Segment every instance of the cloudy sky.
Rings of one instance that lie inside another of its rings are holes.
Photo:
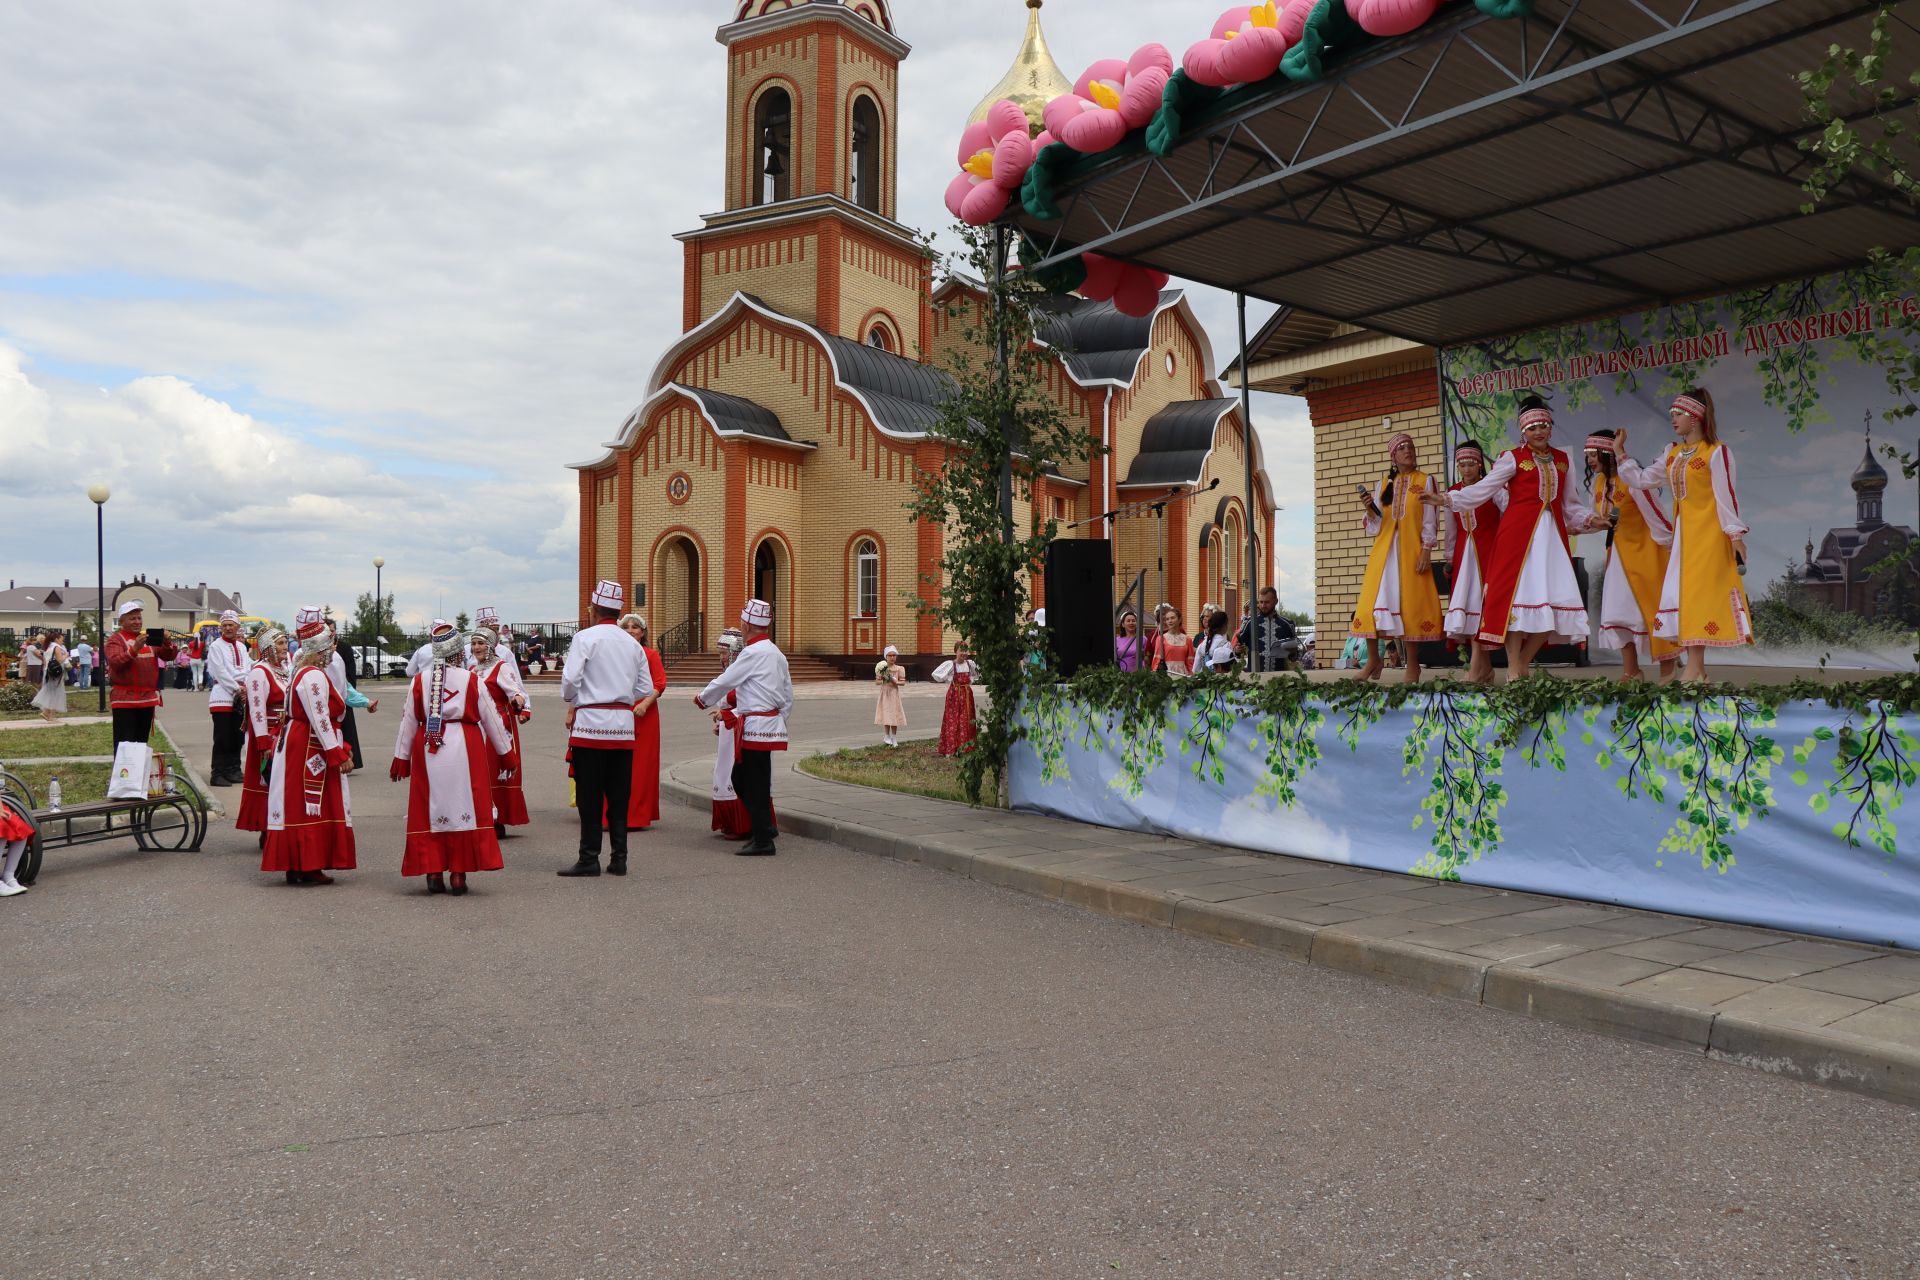
[[[378,554],[403,622],[492,602],[514,619],[555,620],[571,614],[576,552],[576,487],[564,463],[594,455],[638,400],[652,360],[679,333],[681,254],[671,236],[721,206],[723,51],[713,38],[731,0],[574,0],[547,8],[487,0],[331,3],[103,0],[87,6],[0,6],[0,80],[9,86],[0,182],[0,501],[7,514],[6,578],[36,582],[92,578],[90,482],[109,482],[107,572],[237,587],[253,610],[286,619],[309,598],[344,608],[371,585]],[[1026,16],[1020,0],[899,0],[895,23],[914,49],[902,73],[902,220],[929,229],[949,222],[940,200],[963,116],[1012,59]],[[1278,539],[1284,601],[1311,602],[1311,450],[1302,401],[1262,396],[1256,412],[1284,512]],[[1192,34],[1152,0],[1057,3],[1044,11],[1054,53],[1069,74],[1152,38],[1181,49]],[[1231,298],[1200,288],[1194,298],[1223,362],[1234,338]]]

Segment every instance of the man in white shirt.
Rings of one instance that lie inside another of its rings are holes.
[[[624,876],[627,870],[627,813],[631,790],[635,728],[632,704],[655,693],[644,650],[615,624],[625,600],[622,586],[602,579],[591,596],[593,623],[576,634],[570,643],[563,668],[562,695],[569,706],[567,721],[581,835],[577,862],[556,873],[564,877],[598,877],[603,820],[610,847],[608,874]]]
[[[717,714],[723,732],[734,733],[736,750],[732,776],[733,789],[750,817],[752,840],[735,852],[742,856],[770,856],[775,854],[775,830],[771,794],[771,752],[786,750],[788,740],[786,718],[793,705],[793,689],[787,660],[768,635],[774,617],[768,602],[749,599],[741,614],[745,642],[738,656],[693,700],[702,709],[723,707],[726,694],[733,691],[735,705]]]
[[[213,725],[213,743],[209,782],[216,787],[241,784],[241,751],[245,734],[244,682],[253,660],[241,633],[237,612],[230,609],[220,614],[220,635],[209,643],[207,658],[207,677],[210,685],[208,703]]]
[[[419,647],[409,658],[406,668],[406,676],[409,681],[432,664],[434,646],[430,637],[427,642]],[[452,625],[444,619],[434,617],[429,626],[429,637]]]

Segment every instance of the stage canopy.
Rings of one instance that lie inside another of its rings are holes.
[[[1272,84],[1234,92],[1194,114],[1165,157],[1128,145],[1061,170],[1051,189],[1060,219],[1018,218],[1048,265],[1089,249],[1375,332],[1442,346],[1857,265],[1871,248],[1920,244],[1920,213],[1891,186],[1856,170],[1811,215],[1800,212],[1812,159],[1795,144],[1811,134],[1796,73],[1817,67],[1832,42],[1864,49],[1876,4],[1840,0],[1539,0],[1528,17],[1495,19],[1461,2],[1415,33],[1358,51],[1315,82]],[[1895,11],[1890,69],[1910,102],[1905,70],[1920,65],[1917,16]]]

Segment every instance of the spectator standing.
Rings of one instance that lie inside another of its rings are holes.
[[[1256,669],[1254,654],[1258,657],[1257,670],[1280,671],[1287,668],[1288,656],[1297,638],[1296,630],[1288,620],[1279,614],[1276,588],[1268,586],[1259,589],[1256,612],[1242,624],[1234,643],[1235,652],[1245,655],[1249,669]]]
[[[77,688],[86,689],[92,687],[92,676],[96,650],[90,643],[83,639],[72,648],[73,664],[76,672]]]
[[[66,675],[71,656],[61,641],[59,632],[41,636],[42,662],[42,678],[39,691],[31,702],[40,712],[41,717],[49,723],[56,722],[59,714],[66,712]]]
[[[1217,673],[1225,673],[1231,669],[1235,660],[1232,644],[1228,635],[1232,623],[1231,615],[1225,609],[1215,609],[1209,618],[1206,635],[1201,646],[1200,668]]]
[[[159,687],[160,664],[172,661],[178,648],[162,634],[160,645],[154,646],[143,632],[143,607],[136,601],[126,601],[115,611],[119,626],[104,644],[107,672],[111,684],[110,697],[114,742],[147,742],[151,734],[154,712],[163,702]]]
[[[1186,676],[1194,673],[1195,646],[1192,638],[1185,632],[1180,610],[1172,605],[1165,605],[1161,620],[1160,656],[1163,669],[1172,676]]]
[[[206,650],[201,638],[201,633],[196,632],[185,647],[185,652],[188,659],[192,688],[199,690],[205,688],[205,658]]]
[[[191,667],[191,661],[184,647],[175,657],[172,667],[174,686],[179,689],[188,691],[192,690]]]
[[[898,661],[899,650],[889,643],[884,649],[882,659],[875,669],[875,681],[877,689],[874,723],[883,728],[883,743],[889,747],[898,747],[898,730],[904,726],[905,718],[901,690],[907,679],[907,671]]]
[[[1117,668],[1124,672],[1134,672],[1142,669],[1145,664],[1145,642],[1140,634],[1138,616],[1130,609],[1123,612],[1119,618],[1115,640],[1115,659]]]
[[[37,688],[42,682],[44,671],[44,651],[47,640],[45,633],[31,633],[19,653],[20,675],[22,682]]]

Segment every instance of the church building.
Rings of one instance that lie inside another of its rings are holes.
[[[706,651],[751,595],[775,604],[775,638],[789,651],[852,671],[892,643],[917,667],[933,663],[958,639],[909,603],[933,595],[944,531],[908,514],[916,476],[945,466],[945,449],[930,433],[945,385],[941,357],[961,340],[958,310],[981,299],[965,280],[934,285],[934,261],[896,212],[899,63],[908,55],[886,0],[737,0],[731,21],[717,31],[727,59],[724,209],[678,237],[684,249],[683,336],[656,361],[634,408],[592,461],[577,463],[580,501],[579,614],[596,579],[620,580],[668,654]],[[1181,292],[1165,290],[1151,316],[1125,317],[1110,304],[1065,297],[1054,307],[1043,337],[1060,355],[1048,393],[1104,452],[1061,468],[1015,500],[1021,522],[1058,521],[1065,537],[1113,536],[1117,602],[1132,585],[1136,604],[1174,601],[1191,623],[1203,601],[1239,611],[1256,584],[1272,582],[1272,501],[1254,439],[1255,493],[1245,492],[1246,435],[1238,406],[1212,377],[1214,353]],[[1037,0],[1029,0],[1027,38],[1006,80],[979,106],[1013,95],[1036,122],[1045,99],[1070,84],[1046,53]]]

